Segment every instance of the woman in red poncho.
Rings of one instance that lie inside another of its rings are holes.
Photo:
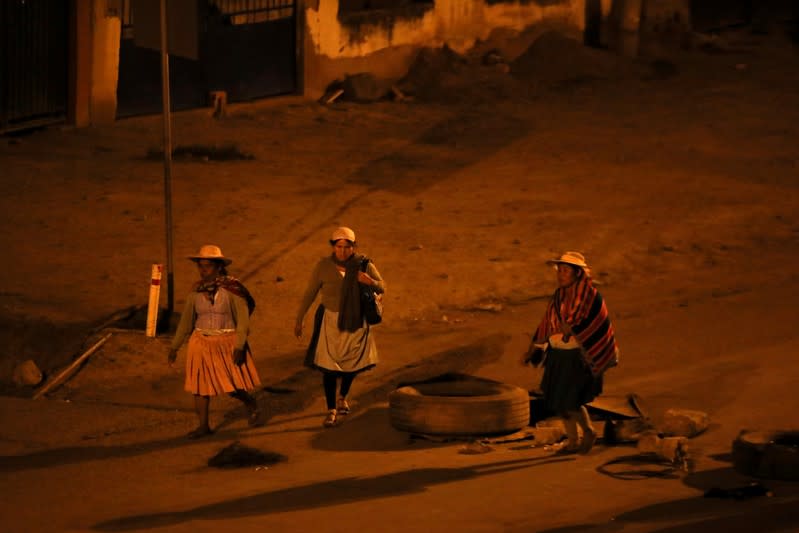
[[[592,283],[589,268],[583,255],[578,252],[565,252],[560,258],[546,262],[557,269],[558,288],[549,303],[544,317],[533,336],[531,344],[523,358],[525,364],[529,362],[536,366],[544,362],[544,371],[541,386],[547,408],[564,419],[567,435],[566,451],[588,453],[595,442],[596,435],[585,406],[602,392],[604,371],[617,364],[618,351],[613,328],[603,299]],[[578,444],[577,424],[582,428],[583,440]]]

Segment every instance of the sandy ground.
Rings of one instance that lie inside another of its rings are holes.
[[[730,465],[730,444],[741,429],[796,427],[799,278],[794,270],[799,250],[799,68],[798,49],[781,26],[766,34],[732,33],[692,51],[661,53],[653,63],[560,48],[569,61],[544,69],[539,48],[519,56],[510,75],[493,66],[451,67],[413,101],[360,104],[342,101],[329,106],[294,98],[233,106],[221,121],[202,109],[173,116],[176,146],[234,144],[255,159],[238,161],[175,161],[173,169],[176,310],[197,274],[185,257],[207,242],[220,245],[258,301],[251,340],[264,387],[257,395],[269,414],[267,426],[248,430],[239,405],[227,398],[212,401],[213,436],[196,442],[183,438],[196,422],[180,374],[165,365],[169,335],[146,338],[140,328],[90,331],[115,313],[147,302],[150,266],[164,259],[163,170],[159,161],[146,156],[161,143],[161,117],[132,118],[106,128],[50,130],[4,139],[0,146],[5,274],[0,285],[4,321],[0,405],[1,510],[6,531],[307,531],[438,531],[579,532],[796,531],[799,527],[799,485],[767,480],[775,496],[740,502],[702,498],[705,489],[746,484]],[[622,351],[621,364],[606,376],[607,395],[639,394],[655,417],[670,407],[704,410],[711,418],[711,429],[691,442],[698,468],[689,474],[634,463],[635,447],[599,445],[588,457],[560,457],[527,441],[494,445],[489,454],[463,455],[463,442],[437,443],[412,439],[389,426],[386,396],[399,383],[456,370],[535,389],[541,372],[517,364],[555,283],[543,261],[566,249],[584,251],[610,308]],[[355,228],[362,251],[374,259],[387,282],[386,322],[375,329],[382,363],[354,383],[352,415],[339,428],[324,430],[320,377],[301,366],[304,345],[292,337],[293,318],[313,261],[328,252],[327,237],[340,223]],[[51,376],[107,331],[113,336],[67,383],[35,402],[32,389],[8,384],[14,364],[31,357]],[[234,440],[289,458],[266,469],[217,470],[206,466],[207,459]]]

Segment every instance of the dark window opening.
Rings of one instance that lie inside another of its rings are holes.
[[[382,25],[391,26],[399,19],[411,19],[423,17],[425,13],[433,9],[435,4],[434,0],[340,0],[338,18],[341,23],[356,28],[363,25]]]
[[[339,15],[345,15],[357,12],[393,10],[399,10],[421,6],[432,7],[434,4],[434,0],[339,0]]]

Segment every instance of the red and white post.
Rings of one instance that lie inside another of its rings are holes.
[[[163,265],[159,264],[152,264],[152,270],[150,288],[146,326],[146,337],[155,337],[159,307],[161,279],[163,270]]]

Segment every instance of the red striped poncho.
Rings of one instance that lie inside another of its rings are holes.
[[[547,308],[545,315],[534,336],[535,342],[546,342],[552,334],[565,333],[560,321],[568,325],[582,349],[583,356],[593,375],[597,376],[616,363],[617,349],[613,328],[603,298],[593,285],[589,277],[585,276],[570,286],[556,290]]]

